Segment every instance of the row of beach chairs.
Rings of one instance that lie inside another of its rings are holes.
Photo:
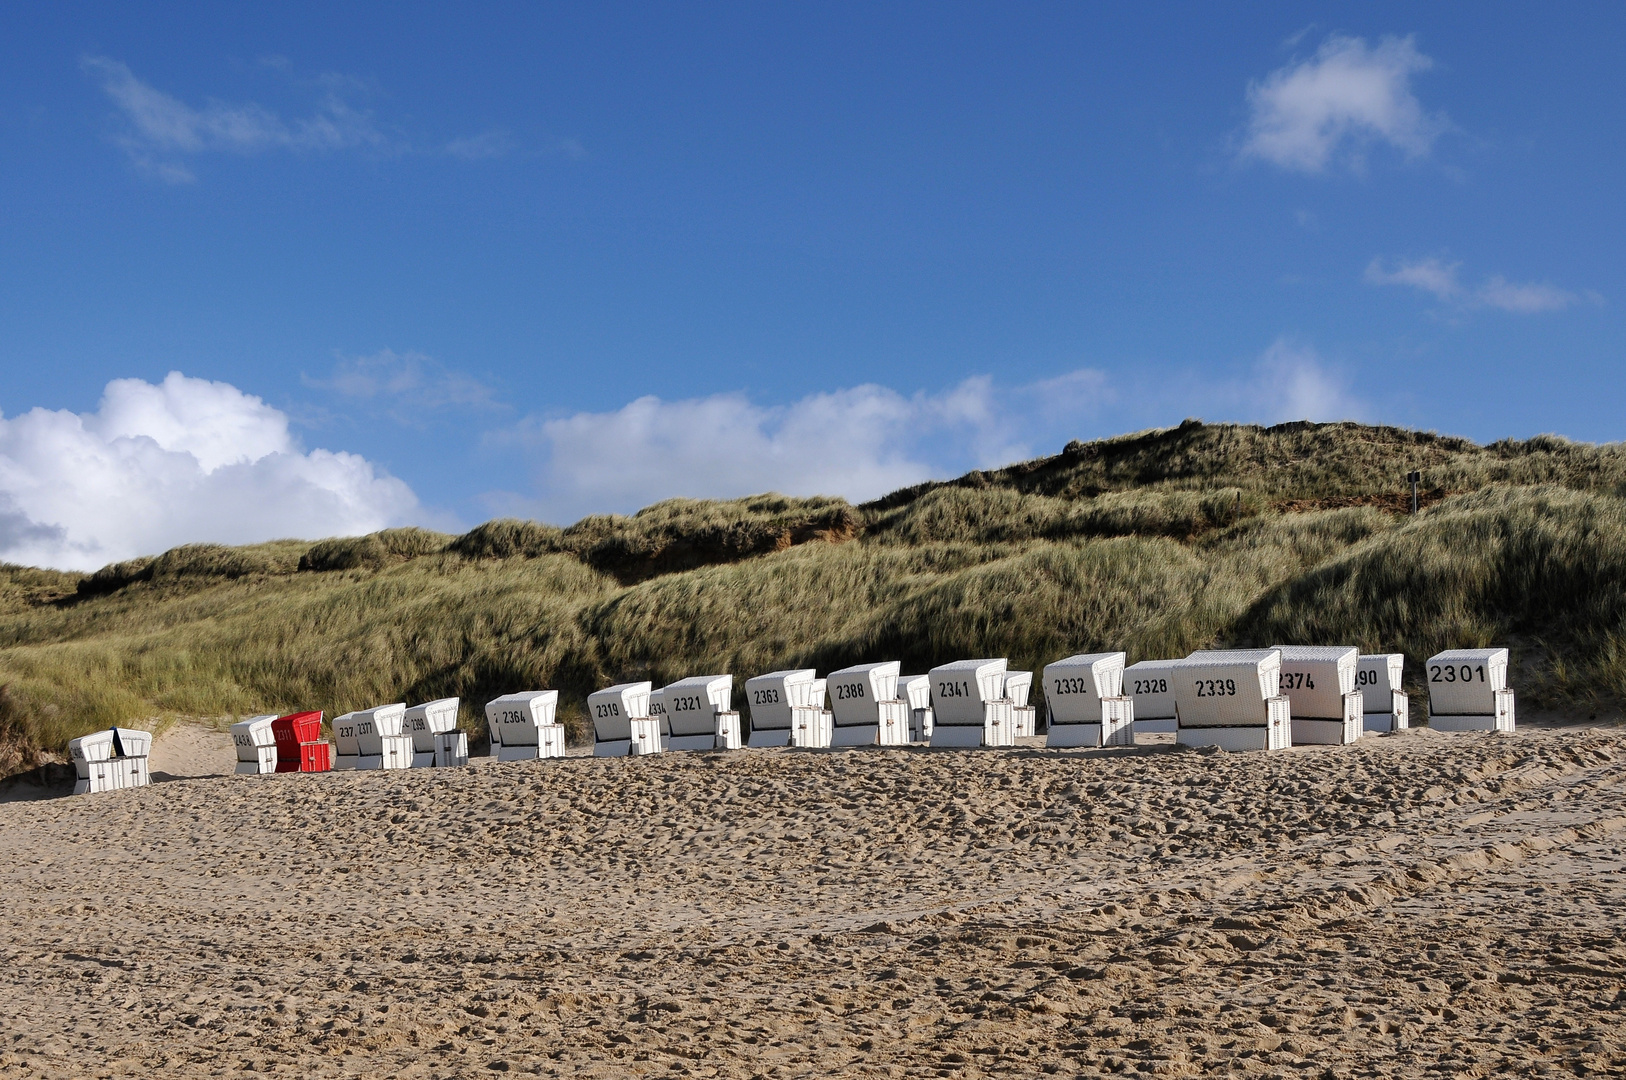
[[[1181,744],[1237,750],[1349,744],[1369,733],[1384,733],[1409,727],[1409,700],[1403,689],[1403,654],[1360,654],[1355,647],[1282,646],[1250,650],[1202,650],[1180,659],[1142,661],[1126,668],[1124,652],[1073,655],[1046,666],[1043,673],[1050,747],[1095,747],[1133,744],[1136,732],[1174,732]],[[1033,673],[1009,670],[1003,658],[943,664],[922,677],[901,675],[897,661],[854,665],[819,679],[813,669],[776,671],[750,679],[744,685],[752,711],[748,746],[842,747],[920,743],[948,747],[1002,747],[1036,733],[1036,708],[1028,703]],[[598,756],[617,756],[673,750],[732,749],[741,745],[739,714],[731,709],[732,675],[691,677],[658,689],[648,682],[617,684],[588,697]],[[1507,685],[1508,652],[1499,648],[1445,651],[1428,660],[1431,726],[1445,730],[1513,730],[1514,697]]]
[[[1029,703],[1034,674],[1010,669],[1003,658],[941,664],[925,675],[903,675],[897,661],[859,664],[818,677],[814,669],[789,669],[756,676],[744,684],[752,715],[748,734],[732,705],[733,675],[694,676],[657,688],[647,681],[616,684],[588,696],[596,756],[637,756],[672,751],[733,750],[743,746],[820,748],[869,746],[1008,747],[1037,731],[1037,709]],[[1271,750],[1306,744],[1346,745],[1367,734],[1392,732],[1410,726],[1402,654],[1361,654],[1353,647],[1282,646],[1263,649],[1197,651],[1182,659],[1148,660],[1126,667],[1124,652],[1077,654],[1047,665],[1041,675],[1049,717],[1046,745],[1053,748],[1131,746],[1137,733],[1173,732],[1179,744],[1235,750]],[[321,738],[321,712],[256,716],[232,726],[240,774],[466,766],[468,735],[457,728],[459,698],[444,698],[409,707],[402,702],[344,714],[333,720],[334,744]],[[1507,686],[1509,658],[1506,648],[1445,650],[1426,663],[1431,728],[1452,731],[1513,731],[1515,693]],[[511,693],[488,702],[485,709],[493,755],[501,762],[563,757],[567,733],[557,717],[557,690]],[[151,733],[115,727],[75,739],[68,748],[77,770],[76,794],[146,785]]]
[[[1403,654],[1360,654],[1352,647],[1275,646],[1264,650],[1200,650],[1181,660],[1143,661],[1122,671],[1135,724],[1175,731],[1181,744],[1237,749],[1277,749],[1292,745],[1351,743],[1364,735],[1399,730],[1409,726],[1409,700],[1403,689]],[[1426,666],[1432,729],[1510,731],[1514,728],[1514,692],[1507,686],[1508,654],[1506,648],[1448,650],[1430,658]],[[1122,653],[1072,658],[1101,668],[1098,685],[1110,689],[1114,662]]]
[[[119,727],[86,734],[69,742],[69,755],[76,768],[75,794],[93,793],[145,786],[150,783],[149,758],[152,736],[150,732]]]
[[[733,675],[688,677],[658,689],[649,682],[620,683],[588,696],[588,710],[594,726],[595,756],[641,755],[669,750],[703,750],[782,746],[812,748],[907,745],[923,741],[938,746],[1011,746],[1017,736],[1034,734],[1036,709],[1028,703],[1033,673],[1007,670],[1006,660],[970,660],[940,666],[927,675],[903,675],[897,661],[853,665],[819,678],[813,669],[789,669],[756,676],[744,684],[751,711],[750,735],[743,735],[740,714],[732,708]]]
[[[333,720],[334,744],[321,739],[321,711],[301,712],[285,716],[259,715],[232,725],[231,732],[237,753],[236,773],[321,772],[336,769],[396,769],[467,764],[467,734],[457,730],[459,698],[446,698],[411,707],[398,703],[345,714]]]

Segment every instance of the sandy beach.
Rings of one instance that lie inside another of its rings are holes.
[[[1625,1071],[1626,730],[1566,728],[1493,736],[1412,732],[1346,747],[1228,755],[1157,746],[1108,751],[767,751],[476,765],[461,770],[173,779],[139,791],[0,804],[0,1077],[240,1074],[441,1077],[501,1074],[742,1077],[1068,1075],[1455,1076]],[[153,772],[180,776],[222,745],[184,729],[166,738],[197,743]]]

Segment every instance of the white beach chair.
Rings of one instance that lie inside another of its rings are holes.
[[[1159,733],[1174,733],[1178,730],[1177,710],[1171,669],[1185,662],[1181,659],[1143,660],[1125,668],[1122,693],[1131,698],[1134,719],[1132,728],[1136,734]]]
[[[1441,731],[1514,731],[1514,692],[1508,686],[1509,653],[1506,648],[1446,650],[1428,659],[1426,670],[1430,705],[1429,727]]]
[[[411,738],[413,745],[412,768],[419,768],[467,762],[466,734],[456,730],[460,698],[452,697],[430,701],[406,709],[403,716],[402,734]],[[461,762],[457,761],[459,748],[461,752]]]
[[[236,752],[237,762],[234,772],[245,775],[273,774],[277,771],[278,757],[276,740],[272,726],[277,717],[276,713],[252,717],[231,725],[230,732]]]
[[[1356,687],[1359,652],[1354,646],[1316,646],[1274,645],[1282,655],[1279,692],[1290,699],[1292,740],[1294,745],[1345,745],[1355,742],[1364,734],[1362,694]]]
[[[1291,746],[1291,701],[1278,693],[1282,654],[1276,649],[1259,650],[1208,650],[1191,653],[1169,676],[1174,685],[1178,715],[1177,743],[1194,746],[1214,746],[1227,750],[1275,750]]]
[[[1075,654],[1044,667],[1042,684],[1048,713],[1047,746],[1053,748],[1093,747],[1134,744],[1134,700],[1122,694],[1126,654],[1122,652]]]
[[[1037,735],[1037,708],[1029,703],[1034,672],[1006,670],[1002,684],[1002,697],[1011,700],[1013,713],[1013,735],[1018,738],[1031,737]]]
[[[797,690],[803,703],[791,705],[791,746],[800,748],[817,749],[830,748],[833,735],[833,714],[827,704],[827,679],[817,677]]]
[[[659,735],[659,746],[660,750],[670,749],[671,730],[664,702],[665,696],[665,687],[652,689],[649,703],[650,717],[656,724]],[[633,751],[638,752],[636,746]]]
[[[639,732],[644,743],[649,740],[649,704],[653,686],[648,680],[618,684],[596,691],[587,697],[587,707],[594,731],[593,756],[631,756],[634,752],[634,722],[646,721]],[[657,728],[655,752],[659,750],[658,724]],[[651,752],[646,746],[642,753]]]
[[[956,661],[935,667],[929,672],[934,722],[930,745],[937,747],[1014,747],[1014,703],[1003,695],[1007,660],[999,658]]]
[[[928,742],[934,726],[934,715],[931,708],[930,675],[899,675],[896,690],[899,699],[906,701],[909,708],[910,742]]]
[[[1366,733],[1379,734],[1406,729],[1409,725],[1409,699],[1403,690],[1404,653],[1390,654],[1364,654],[1359,657],[1356,678],[1356,686],[1363,696],[1363,728]]]
[[[831,746],[842,747],[877,745],[888,746],[906,745],[909,740],[910,711],[908,702],[899,697],[897,686],[900,665],[896,660],[850,666],[830,673],[826,679],[831,711],[833,715]]]
[[[752,747],[778,747],[792,745],[794,726],[793,709],[810,707],[816,675],[814,669],[787,669],[756,676],[745,683],[746,698],[751,710],[751,732],[747,744]]]
[[[694,676],[679,680],[664,687],[662,700],[670,733],[668,748],[675,751],[731,750],[741,748],[740,715],[731,708],[733,675]]]
[[[565,739],[564,726],[557,722],[558,690],[520,692],[502,696],[487,703],[485,709],[494,755],[501,762],[563,757]]]

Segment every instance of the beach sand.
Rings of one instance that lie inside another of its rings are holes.
[[[448,1077],[504,1074],[741,1077],[1071,1075],[1410,1076],[1626,1072],[1626,731],[1567,728],[1497,735],[1409,732],[1348,747],[1231,755],[1159,745],[1112,751],[762,751],[476,765],[461,770],[173,779],[138,791],[0,804],[0,1076],[239,1075]],[[165,775],[206,775],[208,739],[179,731],[200,746],[169,750]]]

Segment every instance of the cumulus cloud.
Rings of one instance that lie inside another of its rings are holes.
[[[1058,449],[1069,439],[1176,421],[1186,414],[1267,422],[1364,418],[1370,411],[1342,371],[1304,344],[1283,336],[1247,366],[1222,375],[1192,371],[1178,378],[1133,375],[1121,387],[1098,369],[1086,368],[1014,387],[980,375],[939,391],[908,394],[875,384],[815,393],[787,405],[764,406],[737,392],[671,402],[647,395],[612,411],[528,419],[492,440],[498,450],[518,448],[534,457],[537,487],[534,497],[498,493],[489,500],[504,512],[532,513],[560,523],[594,512],[626,512],[674,496],[726,498],[773,490],[792,495],[828,494],[860,502],[930,478],[952,477],[970,469],[998,467]]]
[[[1493,275],[1477,287],[1466,286],[1460,279],[1461,262],[1447,263],[1436,257],[1398,260],[1391,269],[1376,257],[1366,267],[1363,277],[1368,284],[1408,286],[1430,294],[1439,300],[1461,308],[1489,307],[1516,314],[1536,314],[1562,310],[1587,299],[1597,302],[1600,298],[1590,293],[1585,296],[1544,283],[1514,283],[1499,275]]]
[[[1346,147],[1346,160],[1357,169],[1363,165],[1365,147],[1382,142],[1410,157],[1424,156],[1448,123],[1443,114],[1428,114],[1411,89],[1411,76],[1431,68],[1434,61],[1417,50],[1413,37],[1385,37],[1374,47],[1363,39],[1335,34],[1326,39],[1313,57],[1284,66],[1247,87],[1250,115],[1242,153],[1288,169],[1310,173],[1323,172]]]
[[[537,422],[527,432],[530,442],[546,451],[541,483],[545,503],[569,516],[596,509],[630,509],[673,496],[728,497],[769,490],[802,495],[828,493],[863,499],[931,476],[930,465],[913,454],[911,426],[926,405],[883,387],[871,385],[810,395],[787,407],[760,407],[741,394],[723,394],[674,402],[647,395],[609,413],[585,413]],[[934,402],[937,414],[966,411],[964,400]]]
[[[1101,389],[1105,376],[1088,370],[1043,383],[1007,389],[982,375],[939,392],[906,394],[874,384],[811,394],[789,405],[764,406],[736,392],[671,402],[647,395],[611,412],[583,412],[559,418],[531,418],[494,440],[538,456],[538,496],[534,501],[509,499],[503,504],[563,522],[590,512],[628,511],[668,497],[733,497],[771,490],[794,495],[833,494],[861,501],[926,479],[1033,457],[1031,438],[1048,430],[1034,418],[1070,425],[1102,403],[1083,400],[1090,388]],[[1075,412],[1059,415],[1069,403]]]
[[[96,413],[37,408],[13,418],[0,417],[0,561],[83,570],[190,542],[246,543],[287,536],[312,537],[359,534],[402,522],[419,507],[411,488],[355,454],[322,450],[302,451],[290,433],[287,415],[233,386],[171,373],[157,386],[135,378],[109,382]]]

